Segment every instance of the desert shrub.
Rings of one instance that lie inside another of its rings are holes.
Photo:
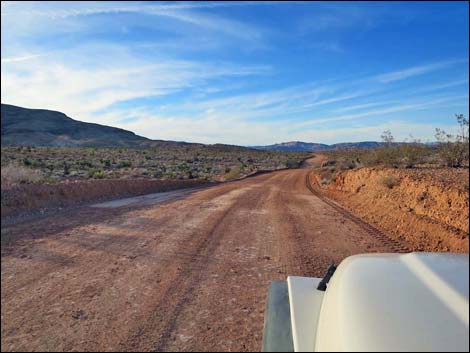
[[[300,165],[300,161],[292,159],[290,159],[286,161],[285,166],[290,169],[298,168]]]
[[[394,189],[392,188],[400,184],[400,179],[394,176],[388,175],[380,178],[380,183],[390,189]]]
[[[394,143],[394,138],[390,130],[387,130],[382,133],[381,138],[384,145],[383,147],[376,149],[374,156],[368,161],[372,164],[382,164],[389,167],[396,166],[399,164],[400,154],[397,148]]]
[[[461,114],[456,116],[460,129],[460,133],[456,135],[449,134],[440,129],[436,129],[435,137],[439,143],[438,148],[438,152],[441,159],[444,164],[449,167],[459,167],[463,166],[465,162],[468,164],[469,156],[469,121]]]
[[[192,179],[196,178],[196,177],[193,171],[189,170],[190,171],[187,171],[186,175],[187,179]]]
[[[323,167],[335,166],[337,164],[337,160],[328,160],[322,164],[322,168]]]
[[[410,142],[404,141],[406,142],[399,147],[401,154],[402,158],[401,162],[405,167],[410,168],[414,167],[418,164],[424,162],[426,157],[427,148],[421,144],[419,140],[413,140],[412,138]]]
[[[320,183],[322,184],[320,185],[326,185],[330,184],[331,180],[326,178],[323,178]]]
[[[85,167],[91,168],[93,167],[93,163],[91,161],[87,160],[81,160],[79,163],[80,166]]]
[[[338,163],[337,163],[336,167],[333,167],[333,169],[345,170],[349,169],[353,169],[357,167],[356,161],[348,159],[343,159],[345,160],[342,160]]]
[[[26,166],[30,166],[32,165],[32,161],[28,158],[24,158],[23,160],[23,164]]]
[[[12,163],[1,168],[1,179],[2,187],[20,183],[36,183],[44,181],[44,175],[40,170],[28,168],[25,167],[16,163]]]
[[[230,170],[230,171],[226,176],[226,180],[232,180],[240,177],[241,172],[241,168],[239,167],[235,167]]]
[[[88,177],[90,178],[99,179],[103,179],[105,175],[103,170],[99,169],[98,169],[93,168],[88,171]]]
[[[375,162],[373,158],[369,160],[372,164],[382,164],[388,167],[397,167],[400,163],[400,151],[398,147],[394,146],[385,146],[376,150],[375,157]]]
[[[69,175],[70,173],[70,165],[66,162],[64,162],[64,170],[63,174],[65,175]]]
[[[127,168],[132,166],[131,162],[127,161],[121,161],[118,166],[120,168]]]
[[[372,149],[368,150],[364,150],[360,152],[360,157],[358,157],[358,164],[368,167],[377,165],[378,163],[377,149]]]
[[[444,143],[440,143],[438,151],[442,162],[448,167],[461,167],[464,161],[469,159],[465,155],[467,154],[464,149],[462,144],[455,142],[446,142]]]
[[[320,184],[323,185],[327,185],[336,180],[336,177],[338,172],[336,169],[336,167],[330,167],[322,169],[319,176],[321,177]]]

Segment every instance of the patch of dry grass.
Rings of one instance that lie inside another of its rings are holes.
[[[28,168],[17,163],[13,162],[1,168],[1,187],[2,189],[11,187],[16,184],[32,183],[36,183],[44,181],[44,175],[40,170]]]
[[[400,183],[400,179],[398,177],[390,175],[388,175],[380,178],[380,183],[390,189],[392,189]]]

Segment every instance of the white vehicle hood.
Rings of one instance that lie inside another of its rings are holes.
[[[411,253],[404,255],[394,254],[382,255],[361,255],[349,257],[342,262],[333,276],[323,298],[316,333],[312,340],[316,351],[469,351],[469,259],[468,254]]]

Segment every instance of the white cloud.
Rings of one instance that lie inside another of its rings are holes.
[[[261,40],[263,36],[262,29],[236,20],[197,11],[199,9],[223,7],[244,6],[251,5],[247,3],[233,3],[229,2],[213,3],[192,3],[156,4],[133,2],[115,2],[67,1],[65,2],[21,2],[2,10],[2,20],[8,21],[9,31],[16,31],[20,33],[30,33],[33,29],[49,31],[54,30],[58,32],[70,30],[74,32],[81,30],[89,30],[91,23],[84,27],[79,25],[80,17],[104,14],[110,15],[131,13],[167,17],[193,26],[253,42]],[[159,26],[159,21],[146,22],[147,26]],[[55,21],[58,25],[50,27],[50,21]],[[107,21],[113,21],[109,17]],[[122,28],[118,21],[118,25]]]
[[[397,141],[405,141],[411,134],[415,139],[419,139],[423,142],[429,142],[434,141],[435,128],[438,127],[450,132],[455,131],[455,125],[447,124],[440,125],[425,123],[416,123],[400,120],[392,120],[385,123],[375,124],[366,126],[348,127],[331,129],[317,130],[319,129],[301,131],[295,135],[295,139],[303,141],[325,141],[329,143],[368,141],[366,140],[376,141],[380,140],[380,135],[386,130],[390,130]]]
[[[391,72],[379,75],[376,77],[379,82],[388,83],[396,81],[401,80],[439,70],[452,66],[459,63],[465,62],[465,60],[451,60],[449,61],[438,62],[434,63],[425,65],[417,66],[405,69]]]
[[[8,63],[22,61],[34,59],[45,55],[43,54],[36,54],[34,55],[28,55],[16,57],[6,58],[1,58],[1,62],[4,63]]]
[[[360,104],[349,106],[344,107],[342,108],[338,108],[333,111],[337,112],[342,112],[354,110],[358,110],[371,107],[389,104],[389,103],[393,103],[393,101],[381,101],[379,102],[375,102]]]
[[[221,143],[220,136],[224,136],[223,143],[245,145],[261,145],[294,140],[326,143],[353,142],[368,140],[379,140],[381,133],[390,128],[397,141],[403,141],[411,134],[416,138],[425,141],[432,141],[437,126],[447,131],[455,131],[455,124],[444,124],[418,123],[400,120],[392,120],[388,122],[347,127],[304,129],[295,132],[291,132],[291,126],[283,121],[248,121],[244,119],[219,119],[217,115],[208,114],[204,117],[182,116],[163,116],[150,112],[143,110],[129,110],[128,117],[139,116],[138,120],[130,122],[124,122],[117,125],[122,128],[128,129],[155,139],[160,139],[209,143]]]
[[[206,87],[210,80],[223,77],[238,77],[250,75],[263,75],[270,71],[269,67],[261,66],[244,66],[221,62],[202,62],[167,59],[160,58],[156,63],[148,60],[135,58],[123,48],[101,47],[102,58],[106,65],[87,65],[87,51],[73,50],[58,57],[37,58],[34,62],[12,61],[6,65],[2,65],[1,80],[2,91],[1,98],[3,102],[27,107],[59,110],[79,119],[87,120],[91,118],[93,112],[107,108],[116,103],[136,98],[166,95],[193,87]],[[83,58],[83,60],[72,60],[68,64],[69,58]],[[95,51],[95,57],[100,55]]]
[[[418,102],[411,102],[407,104],[397,104],[385,108],[370,110],[364,112],[323,118],[316,118],[299,123],[292,126],[292,129],[299,129],[324,123],[328,123],[342,121],[354,120],[366,117],[374,116],[406,111],[416,111],[438,106],[438,105],[443,103],[448,104],[448,102],[457,101],[468,100],[468,95],[463,96],[454,96],[435,98],[425,101],[422,100]]]
[[[413,94],[446,89],[469,81],[458,80],[424,87],[408,85],[406,89],[397,90],[393,83],[415,76],[423,75],[455,65],[463,60],[447,60],[380,74],[364,73],[360,77],[311,82],[312,76],[300,77],[302,83],[294,85],[292,79],[285,76],[284,67],[274,68],[261,64],[250,64],[253,55],[243,55],[230,62],[214,59],[226,56],[226,48],[247,52],[247,48],[265,49],[270,36],[283,31],[291,36],[293,32],[282,29],[267,29],[248,21],[237,20],[223,11],[213,10],[222,7],[262,5],[267,3],[207,3],[199,2],[162,4],[131,2],[15,2],[2,5],[2,62],[2,102],[28,107],[59,110],[77,119],[122,127],[151,138],[184,140],[210,143],[221,142],[237,144],[269,144],[274,141],[299,140],[336,142],[354,137],[363,138],[360,133],[370,133],[371,139],[377,139],[377,125],[370,128],[359,127],[329,130],[338,122],[350,121],[351,125],[367,118],[432,108],[441,105],[461,104],[469,96],[410,97]],[[305,30],[310,34],[335,28],[372,25],[380,16],[379,11],[371,17],[369,11],[352,6],[347,9],[322,3],[313,5],[322,11],[306,14]],[[319,38],[310,45],[321,50],[341,52],[344,46],[338,41]],[[144,36],[145,40],[130,41],[135,29],[166,35]]]

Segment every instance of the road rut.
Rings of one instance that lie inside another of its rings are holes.
[[[41,350],[171,351],[190,350],[215,351],[255,351],[261,348],[264,309],[268,283],[272,280],[285,279],[287,275],[322,276],[330,263],[338,263],[349,255],[368,252],[392,252],[393,246],[313,194],[305,184],[308,168],[274,172],[197,191],[177,199],[149,205],[126,205],[114,208],[99,208],[85,207],[19,225],[2,227],[1,289],[2,327],[2,351]]]

